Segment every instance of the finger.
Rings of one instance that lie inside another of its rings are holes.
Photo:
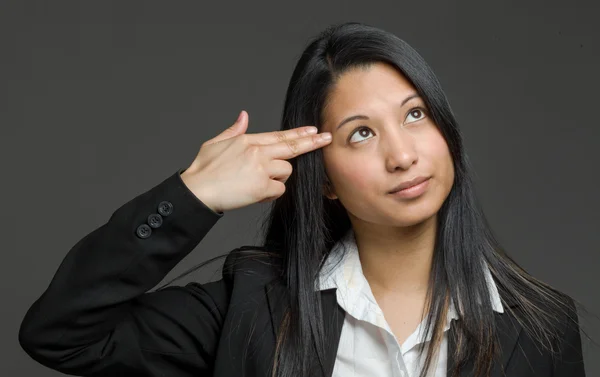
[[[266,165],[265,169],[270,178],[285,183],[287,179],[291,174],[293,169],[291,163],[285,160],[277,159],[269,161]]]
[[[264,145],[260,147],[265,156],[274,159],[289,159],[297,156],[301,154],[309,152],[328,145],[331,141],[331,139],[327,140],[324,136],[331,133],[328,132],[316,135],[311,135],[295,139],[286,140],[275,144]]]
[[[271,180],[270,179],[268,187],[269,186],[266,191],[266,198],[262,200],[265,201],[270,201],[276,199],[281,196],[285,192],[286,188],[285,189],[285,184],[279,181],[275,180]]]
[[[249,134],[247,135],[249,140],[251,144],[261,145],[274,144],[280,142],[284,140],[295,139],[307,136],[311,134],[315,134],[318,130],[313,126],[304,126],[282,131],[276,131],[263,133]]]
[[[212,144],[217,143],[244,133],[247,131],[248,125],[248,115],[246,111],[242,110],[239,115],[238,118],[233,125],[226,129],[218,135],[211,139],[204,144]]]

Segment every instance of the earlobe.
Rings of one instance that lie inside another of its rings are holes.
[[[337,195],[335,195],[333,188],[330,182],[328,181],[327,181],[324,186],[324,194],[327,198],[331,200],[335,200],[337,199]]]

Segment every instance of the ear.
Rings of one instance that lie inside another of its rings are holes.
[[[335,200],[338,198],[332,185],[330,181],[327,179],[325,184],[324,187],[324,194],[327,198],[331,200]]]

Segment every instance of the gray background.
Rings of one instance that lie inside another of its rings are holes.
[[[42,293],[68,250],[82,237],[105,222],[116,208],[192,162],[201,144],[233,123],[241,108],[250,112],[249,133],[277,130],[287,84],[297,58],[310,37],[332,23],[351,20],[365,22],[393,32],[418,50],[437,73],[464,132],[466,147],[476,170],[477,193],[501,242],[529,272],[576,298],[596,317],[600,313],[598,168],[600,125],[593,111],[598,110],[600,67],[598,12],[593,2],[455,2],[439,0],[434,2],[310,1],[209,5],[202,1],[174,2],[66,2],[2,1],[0,11],[2,170],[2,292],[0,376],[61,376],[32,361],[17,344],[17,328],[28,307]],[[171,278],[197,263],[241,245],[256,242],[256,223],[268,205],[259,204],[226,213],[197,248],[166,277]],[[599,348],[584,341],[588,376],[600,376]],[[182,281],[213,279],[221,262]],[[588,317],[583,324],[599,342],[599,318]]]

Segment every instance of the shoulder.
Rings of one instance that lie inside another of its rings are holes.
[[[536,315],[545,318],[552,318],[554,323],[559,326],[572,322],[577,318],[577,307],[576,302],[571,296],[544,283],[538,282],[534,284],[520,284],[515,286],[515,291],[508,291],[501,286],[498,286],[498,292],[504,309],[514,316],[521,317],[532,317],[531,319],[535,320]]]
[[[225,258],[222,268],[222,279],[206,283],[190,282],[184,287],[167,287],[171,291],[180,290],[189,294],[194,298],[207,299],[223,313],[225,313],[232,299],[238,303],[247,299],[254,301],[263,290],[265,285],[277,278],[280,264],[280,257],[265,250],[259,246],[241,246],[215,258]]]
[[[524,330],[523,336],[544,348],[548,347],[551,354],[557,355],[565,351],[565,347],[573,352],[581,349],[581,331],[577,304],[574,298],[562,292],[552,289],[552,296],[542,295],[521,300],[511,299],[506,300],[505,311],[510,319],[509,323],[512,327],[518,323]]]
[[[553,352],[553,358],[554,376],[566,377],[585,376],[581,329],[576,302],[572,297],[565,295],[564,302],[564,309],[558,317],[558,324]]]
[[[279,254],[269,251],[263,247],[257,246],[243,246],[232,250],[228,253],[223,266],[223,279],[229,283],[233,284],[235,282],[242,281],[246,284],[261,284],[263,285],[280,276],[281,268],[281,257]]]

